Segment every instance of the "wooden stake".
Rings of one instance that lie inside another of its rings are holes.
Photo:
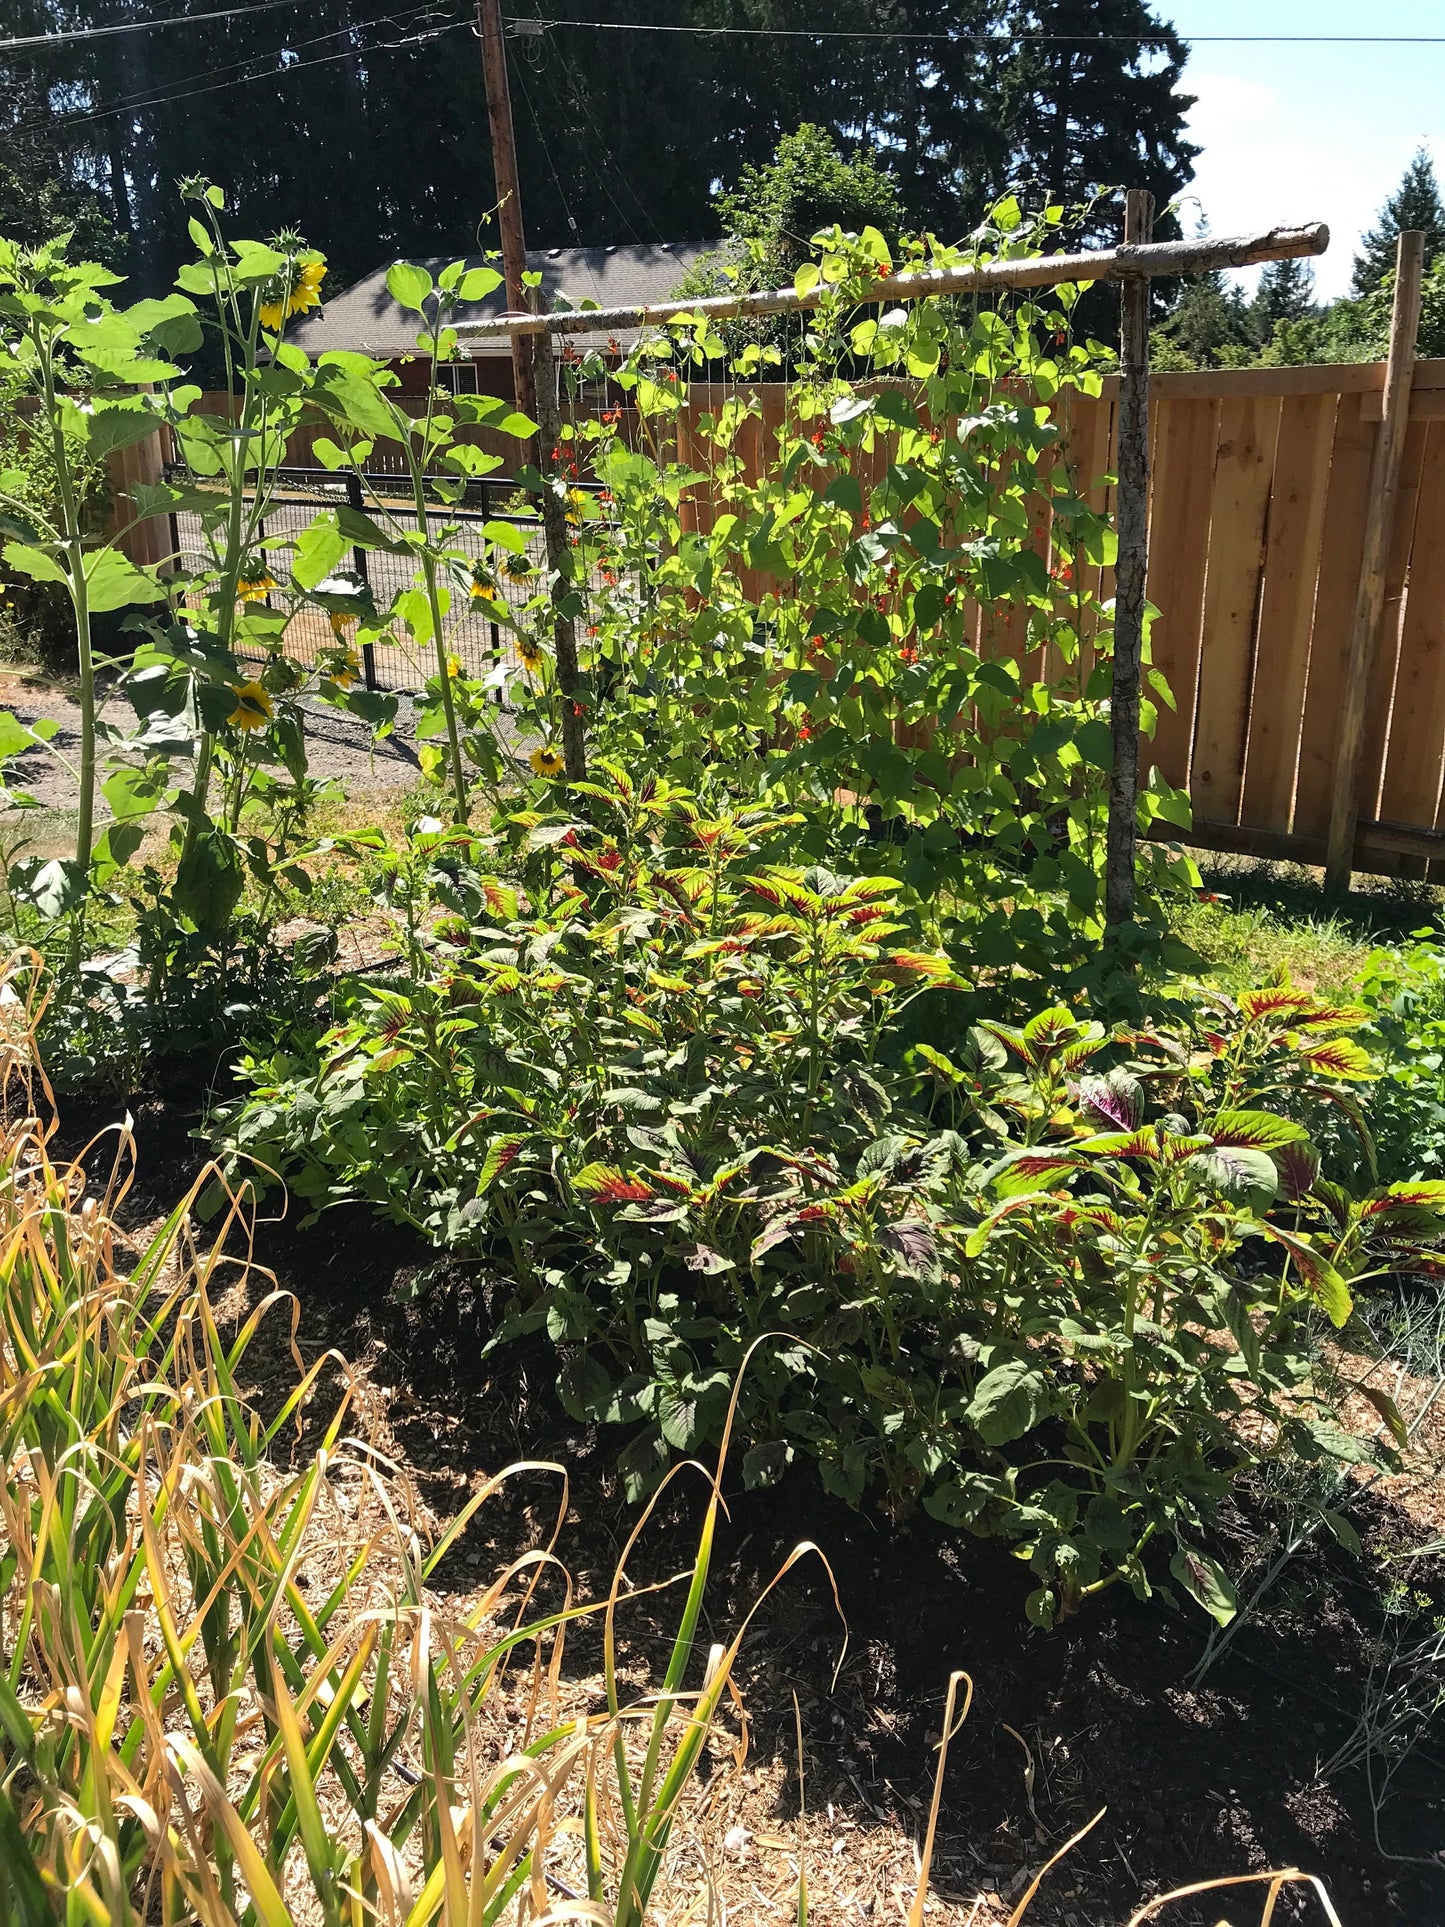
[[[508,310],[519,315],[532,307],[523,279],[527,260],[506,60],[499,0],[477,0],[478,28],[482,44],[485,87]],[[529,343],[517,332],[511,333],[515,399],[520,410],[535,416],[532,357]]]
[[[1361,811],[1360,785],[1365,730],[1383,610],[1385,579],[1410,402],[1420,307],[1425,235],[1410,229],[1399,234],[1381,427],[1374,456],[1364,544],[1339,732],[1339,748],[1327,846],[1325,888],[1334,895],[1350,888],[1356,832]]]
[[[1111,703],[1112,746],[1105,872],[1106,925],[1112,930],[1132,920],[1134,907],[1141,668],[1148,545],[1149,433],[1148,420],[1149,352],[1148,324],[1149,280],[1142,275],[1124,281],[1121,299],[1121,344],[1118,419],[1117,545]],[[1124,248],[1149,242],[1153,220],[1153,196],[1137,188],[1126,195]]]
[[[553,610],[553,632],[558,691],[562,709],[561,730],[565,769],[568,781],[582,781],[586,775],[584,719],[579,698],[580,676],[576,647],[575,620],[568,607],[573,588],[572,546],[568,531],[565,478],[559,474],[552,454],[560,444],[560,414],[556,364],[550,335],[542,333],[535,337],[534,387],[540,461],[543,478],[541,508]]]

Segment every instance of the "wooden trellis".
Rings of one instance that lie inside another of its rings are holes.
[[[872,301],[894,301],[1107,280],[1123,283],[1119,399],[1116,598],[1112,717],[1113,747],[1106,860],[1106,922],[1116,928],[1133,918],[1137,812],[1139,698],[1148,549],[1149,479],[1149,352],[1147,314],[1149,281],[1159,276],[1178,277],[1324,253],[1330,236],[1325,224],[1273,229],[1257,235],[1160,243],[1151,241],[1153,196],[1135,189],[1128,195],[1124,243],[1113,249],[1030,257],[887,275],[868,290]],[[456,326],[459,339],[510,336],[516,357],[523,339],[534,336],[541,355],[533,364],[542,442],[549,450],[555,443],[557,392],[551,345],[556,336],[662,326],[691,315],[719,321],[808,310],[830,298],[832,290],[822,287],[805,293],[788,288],[669,304],[547,313],[517,312]],[[558,608],[558,669],[576,657],[570,621]],[[580,728],[565,743],[569,776],[579,777],[585,768]],[[565,567],[565,529],[549,530],[554,576],[560,579]]]

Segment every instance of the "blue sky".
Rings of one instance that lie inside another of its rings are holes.
[[[1417,144],[1426,143],[1445,187],[1445,46],[1283,46],[1220,44],[1194,40],[1183,84],[1200,98],[1190,117],[1191,137],[1202,148],[1190,194],[1199,202],[1182,209],[1186,229],[1202,210],[1211,231],[1221,235],[1288,221],[1325,220],[1333,230],[1329,253],[1316,263],[1317,289],[1323,297],[1346,291],[1358,235],[1397,183]],[[1445,34],[1445,0],[1155,0],[1182,35],[1292,33]]]

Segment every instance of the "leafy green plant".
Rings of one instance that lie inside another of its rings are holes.
[[[841,870],[894,873],[976,963],[1003,972],[1023,968],[1052,982],[1097,962],[1112,610],[1104,577],[1113,560],[1113,530],[1090,501],[1096,478],[1069,432],[1074,413],[1098,395],[1106,351],[1074,337],[1075,286],[984,310],[921,300],[878,313],[868,297],[879,276],[1028,252],[1057,234],[1063,211],[1030,228],[1010,201],[960,250],[904,241],[893,251],[876,229],[820,232],[797,286],[826,296],[792,348],[731,342],[700,315],[647,335],[620,370],[585,354],[567,365],[573,391],[611,378],[618,405],[565,425],[563,453],[603,485],[603,515],[578,522],[579,577],[590,582],[583,663],[589,739],[602,755],[694,785],[725,773],[739,795],[807,813],[799,854]],[[1145,903],[1193,870],[1177,850],[1141,843]],[[1144,786],[1140,821],[1188,826],[1188,803],[1155,777]],[[536,678],[519,678],[514,698],[524,719],[544,734]],[[1137,947],[1158,956],[1167,939],[1145,925]],[[1154,677],[1145,728],[1168,690]]]
[[[215,1119],[237,1177],[253,1159],[317,1210],[354,1198],[374,1205],[511,1281],[488,1345],[542,1333],[561,1352],[560,1395],[577,1417],[632,1426],[621,1469],[641,1496],[678,1452],[715,1440],[738,1364],[764,1333],[789,1335],[759,1352],[743,1390],[744,1479],[765,1484],[797,1457],[813,1458],[827,1487],[856,1502],[872,1487],[895,1513],[919,1502],[957,1525],[1020,1539],[1040,1581],[1029,1609],[1049,1621],[1120,1578],[1147,1594],[1151,1544],[1171,1545],[1175,1579],[1220,1616],[1231,1610],[1227,1581],[1201,1546],[1213,1506],[1260,1450],[1353,1458],[1376,1449],[1343,1431],[1308,1337],[1314,1314],[1344,1324],[1358,1284],[1434,1248],[1442,1187],[1384,1187],[1359,1200],[1323,1176],[1304,1121],[1330,1105],[1353,1117],[1368,1061],[1349,1033],[1364,1015],[1279,986],[1203,1009],[1197,1027],[1115,1032],[1054,1007],[1016,1030],[990,1020],[948,1050],[909,1042],[905,1015],[924,998],[946,1007],[962,982],[947,957],[916,943],[896,881],[760,862],[757,843],[792,835],[787,817],[710,817],[690,793],[607,769],[569,793],[588,815],[524,811],[501,827],[522,866],[525,889],[480,865],[491,852],[477,833],[420,825],[411,860],[387,852],[382,896],[400,907],[409,973],[343,991],[334,1027],[306,1053],[278,1052],[242,1064],[250,1095]]]
[[[1370,1094],[1370,1126],[1381,1170],[1392,1177],[1433,1177],[1445,1172],[1445,951],[1435,930],[1424,927],[1404,945],[1377,948],[1370,953],[1360,979],[1359,998],[1371,1016],[1366,1038],[1379,1064],[1380,1075]]]
[[[33,581],[59,584],[71,603],[77,655],[81,717],[76,775],[79,792],[74,857],[68,861],[34,865],[13,880],[45,907],[84,912],[94,858],[111,870],[118,860],[109,831],[96,843],[94,816],[100,731],[93,619],[98,614],[162,600],[165,592],[153,575],[130,562],[116,537],[101,539],[87,513],[84,478],[107,454],[153,435],[160,419],[153,398],[134,392],[137,384],[169,379],[180,372],[168,355],[197,339],[191,303],[178,297],[117,310],[102,291],[120,279],[97,263],[71,263],[63,238],[31,250],[0,240],[0,318],[15,373],[25,379],[35,411],[30,432],[44,443],[51,491],[42,503],[21,466],[0,471],[0,528],[6,536],[4,559],[10,570]],[[29,728],[6,716],[4,754],[13,755],[19,747],[47,748],[55,730]],[[72,961],[78,963],[84,941],[83,915],[76,915],[71,942]]]
[[[179,1202],[127,1270],[118,1270],[112,1208],[126,1180],[119,1165],[108,1192],[88,1197],[85,1171],[51,1164],[34,1061],[40,960],[11,958],[0,1060],[0,1224],[8,1254],[0,1302],[0,1597],[7,1633],[0,1673],[0,1899],[33,1925],[76,1912],[133,1927],[144,1921],[278,1927],[303,1906],[334,1927],[375,1914],[421,1926],[546,1917],[555,1868],[579,1828],[585,1837],[586,1889],[599,1918],[641,1927],[724,1699],[747,1623],[700,1669],[696,1645],[720,1501],[725,1432],[660,1689],[637,1705],[626,1696],[616,1653],[629,1547],[604,1599],[547,1607],[543,1591],[559,1568],[551,1538],[507,1564],[466,1603],[435,1599],[429,1582],[493,1495],[512,1477],[539,1473],[561,1482],[560,1524],[568,1504],[562,1467],[521,1466],[487,1481],[429,1544],[418,1540],[412,1496],[378,1455],[344,1438],[349,1391],[303,1449],[271,1450],[315,1395],[332,1358],[318,1359],[264,1416],[242,1392],[248,1350],[277,1297],[264,1295],[233,1336],[223,1336],[207,1290],[224,1259],[189,1239],[191,1195]],[[584,1615],[603,1618],[606,1710],[575,1715],[557,1703],[562,1640]],[[513,1684],[530,1650],[534,1660],[523,1730],[497,1745],[493,1701],[510,1668]],[[325,1590],[309,1588],[305,1567],[341,1546],[340,1571]]]

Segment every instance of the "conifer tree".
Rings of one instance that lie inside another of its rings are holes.
[[[1270,263],[1263,269],[1251,308],[1252,316],[1261,342],[1270,341],[1278,321],[1295,322],[1314,314],[1314,272],[1307,260],[1296,258]]]
[[[1194,98],[1178,90],[1187,48],[1144,0],[1013,0],[1006,26],[1017,46],[1003,87],[1013,178],[1036,186],[1049,201],[1070,205],[1084,201],[1095,187],[1148,188],[1156,200],[1156,235],[1162,238],[1180,231],[1167,211],[1191,176],[1196,150],[1185,137],[1184,120]],[[1095,239],[1117,241],[1118,206],[1101,205]]]
[[[1400,232],[1417,228],[1425,233],[1425,263],[1428,268],[1445,246],[1445,208],[1428,151],[1423,146],[1418,148],[1395,193],[1386,201],[1375,227],[1365,234],[1354,265],[1353,286],[1358,295],[1372,294],[1395,269],[1397,240]]]

